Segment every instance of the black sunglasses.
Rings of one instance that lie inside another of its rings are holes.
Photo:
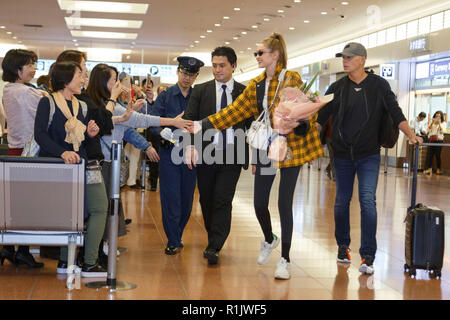
[[[255,57],[260,56],[262,56],[265,52],[266,54],[266,51],[260,50],[257,51],[253,53]]]

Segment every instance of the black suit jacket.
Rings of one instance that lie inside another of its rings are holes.
[[[194,86],[191,95],[188,106],[185,113],[184,118],[190,120],[196,121],[204,119],[211,115],[216,113],[216,84],[215,79],[207,82]],[[233,102],[243,91],[247,87],[242,84],[234,81],[234,87],[232,93]],[[234,130],[240,129],[244,131],[250,127],[251,123],[254,119],[252,117],[233,126]],[[249,150],[247,142],[245,142],[245,163],[243,166],[244,170],[248,168],[249,160]],[[213,138],[208,141],[203,141],[203,151],[209,144],[213,142]],[[237,155],[236,145],[237,145],[235,136],[235,155]]]

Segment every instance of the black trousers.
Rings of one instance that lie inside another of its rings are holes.
[[[441,155],[442,147],[438,146],[430,146],[429,148],[428,146],[427,161],[427,169],[432,167],[432,163],[434,155],[436,157],[436,161],[437,169],[441,169]],[[443,143],[443,140],[439,140],[435,142],[433,143]]]
[[[152,188],[156,188],[157,186],[158,179],[159,175],[159,163],[157,162],[150,162],[149,165],[149,177],[150,187]],[[153,135],[151,135],[149,140],[152,144],[152,145],[158,153],[159,154],[160,145],[161,137]]]
[[[278,200],[278,209],[280,217],[281,231],[282,257],[289,261],[289,253],[292,239],[293,227],[293,199],[295,188],[300,170],[300,166],[284,168],[280,168],[280,176]],[[266,165],[257,164],[254,183],[254,208],[258,220],[265,237],[266,242],[271,243],[273,239],[272,232],[272,228],[269,209],[268,208],[271,189],[275,178],[276,170]]]
[[[232,164],[214,164],[210,165],[199,165],[197,168],[197,183],[200,196],[200,203],[202,210],[205,228],[208,235],[208,249],[213,249],[220,250],[223,246],[229,234],[231,226],[231,219],[232,203],[236,188],[237,183],[241,172],[242,165]]]

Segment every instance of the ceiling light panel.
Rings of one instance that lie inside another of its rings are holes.
[[[117,2],[95,1],[83,1],[61,0],[57,0],[61,10],[83,11],[94,12],[114,13],[131,14],[146,14],[148,9],[148,4],[137,3]]]
[[[142,27],[143,22],[138,20],[131,20],[109,19],[85,18],[64,17],[69,28],[74,27],[79,27],[83,26],[90,27],[97,27],[118,28],[133,28],[138,29]]]
[[[137,38],[137,33],[127,33],[111,32],[89,31],[70,30],[73,37],[97,38],[118,39],[126,39],[133,40]]]

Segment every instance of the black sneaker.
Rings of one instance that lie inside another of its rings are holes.
[[[368,274],[370,275],[374,273],[374,269],[373,264],[374,259],[372,256],[368,255],[367,255],[363,257],[359,271],[364,274]]]
[[[351,257],[349,252],[351,251],[349,247],[344,245],[340,245],[338,251],[337,261],[343,263],[350,263],[351,261]]]
[[[82,269],[81,274],[82,277],[101,278],[106,278],[107,276],[107,270],[106,270],[97,263],[93,265],[84,264]]]
[[[179,248],[174,246],[167,246],[165,249],[165,254],[168,255],[174,255],[178,253],[179,252]]]

